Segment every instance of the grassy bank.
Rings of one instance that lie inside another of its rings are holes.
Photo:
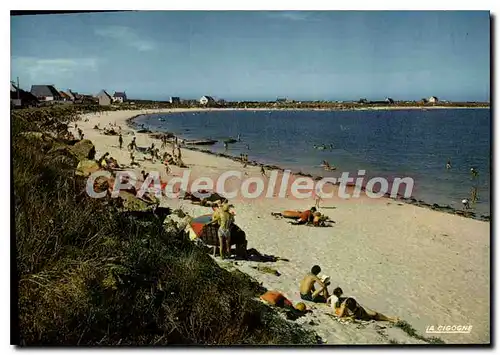
[[[69,121],[76,119],[76,111],[71,107],[55,108],[18,110],[12,112],[12,145],[15,222],[16,274],[18,283],[19,343],[27,345],[152,345],[185,344],[312,344],[317,342],[316,335],[284,319],[273,309],[255,299],[264,290],[244,274],[223,270],[203,251],[184,238],[181,233],[172,228],[167,232],[160,219],[141,220],[119,212],[116,199],[90,199],[84,192],[84,180],[76,177],[74,171],[79,161],[69,149],[74,142],[61,139]],[[52,136],[26,135],[28,131],[46,132]]]

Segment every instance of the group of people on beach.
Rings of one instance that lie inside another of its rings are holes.
[[[473,204],[477,202],[478,195],[477,197],[478,190],[477,186],[476,186],[472,188],[470,199],[466,198],[462,199],[462,205],[464,210],[467,210],[471,209],[471,199]],[[478,170],[474,167],[470,167],[471,180],[475,180],[478,178],[479,174]],[[447,164],[446,162],[446,167],[447,171],[452,169],[451,159],[448,159]]]
[[[335,315],[341,318],[348,318],[369,321],[367,320],[387,321],[396,323],[400,320],[396,317],[389,317],[382,314],[363,307],[353,298],[344,296],[343,291],[340,287],[336,287],[331,294],[328,291],[328,286],[331,285],[329,276],[324,276],[320,277],[321,267],[315,264],[308,273],[304,276],[299,287],[300,296],[302,300],[318,303],[325,303],[330,305]]]
[[[379,321],[387,321],[393,323],[399,322],[399,318],[395,317],[390,317],[362,306],[357,302],[355,298],[344,296],[344,292],[340,287],[336,287],[330,295],[328,288],[331,284],[330,277],[324,275],[320,275],[322,268],[318,265],[314,265],[311,269],[302,279],[299,286],[300,297],[303,301],[310,302],[317,304],[324,304],[331,307],[334,316],[344,320],[357,320],[368,321],[372,320]],[[279,291],[273,290],[263,294],[260,298],[267,303],[276,306],[294,310],[303,314],[310,312],[304,302],[300,302],[295,305],[289,300]]]
[[[146,154],[150,155],[150,159],[153,163],[157,160],[161,160],[165,166],[165,170],[167,174],[171,173],[170,165],[177,165],[182,167],[186,166],[185,165],[182,160],[182,153],[176,137],[176,139],[172,147],[172,154],[170,154],[166,151],[164,151],[163,155],[160,155],[160,149],[156,147],[154,141],[146,150]],[[135,135],[130,142],[127,147],[130,153],[130,159],[131,161],[130,166],[137,166],[139,165],[135,160],[134,151],[135,153],[138,149]],[[119,146],[121,150],[123,146],[123,137],[120,132],[118,140]],[[162,149],[166,149],[166,137],[161,137],[162,145]]]

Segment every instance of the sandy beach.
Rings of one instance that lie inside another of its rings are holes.
[[[331,277],[330,291],[339,285],[346,295],[353,296],[364,306],[390,316],[396,316],[409,323],[423,336],[436,336],[448,343],[490,343],[490,223],[423,208],[384,198],[371,199],[365,198],[329,201],[319,210],[336,222],[330,228],[320,228],[290,225],[287,220],[271,216],[271,212],[296,209],[304,210],[314,205],[314,199],[273,198],[253,200],[237,199],[230,201],[235,205],[236,223],[246,232],[249,248],[254,248],[262,253],[288,259],[264,264],[279,271],[280,276],[262,272],[254,268],[262,263],[246,261],[219,261],[225,268],[237,268],[263,283],[266,288],[281,291],[294,302],[300,301],[298,286],[301,278],[315,264],[321,265],[323,273]],[[305,303],[313,312],[295,321],[317,332],[326,344],[376,344],[396,341],[400,343],[422,343],[398,328],[384,322],[342,323],[331,317],[332,311],[329,307]],[[149,147],[153,141],[160,148],[161,142],[152,138],[146,133],[138,133],[127,125],[127,119],[140,114],[160,112],[158,111],[121,111],[83,115],[77,125],[94,144],[99,157],[107,151],[121,164],[129,164],[130,160],[126,147],[135,135],[138,147]],[[252,165],[245,168],[236,161],[197,151],[182,149],[182,157],[193,177],[202,176],[217,176],[226,171],[241,171],[249,177],[260,176],[260,168]],[[154,163],[142,159],[143,154],[136,152],[135,156],[141,167],[135,169],[138,176],[140,171],[160,171],[163,182],[182,174],[184,169],[172,165],[172,175],[167,175],[161,162]],[[210,213],[210,208],[193,205],[188,201],[164,198],[160,204],[174,208],[180,207],[192,216]],[[472,326],[471,334],[425,334],[427,326]],[[124,146],[120,151],[117,136],[108,136],[93,128],[98,122],[103,129],[111,123],[122,127]]]

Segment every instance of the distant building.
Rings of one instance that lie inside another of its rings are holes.
[[[278,97],[276,100],[277,103],[285,103],[287,102],[287,98],[282,98]]]
[[[210,96],[202,96],[199,101],[199,102],[201,105],[205,105],[214,104],[216,102],[214,98]]]
[[[437,103],[439,101],[437,97],[433,96],[431,96],[428,100],[429,103]]]
[[[36,97],[29,92],[22,90],[12,83],[11,84],[10,93],[11,107],[26,107],[37,106],[39,102]]]
[[[57,101],[62,100],[62,98],[60,92],[52,85],[32,85],[31,90],[31,94],[41,101]]]
[[[389,97],[390,98],[386,98],[385,101],[385,103],[392,104],[394,104],[394,100],[393,99]]]
[[[86,104],[93,104],[98,103],[98,98],[93,96],[93,95],[82,94],[78,94],[74,93],[74,94],[76,98],[75,103]]]
[[[102,90],[97,94],[96,98],[97,97],[99,104],[100,105],[104,106],[108,106],[112,104],[113,98],[104,90]]]
[[[78,93],[71,91],[71,89],[68,89],[65,93],[69,98],[72,101],[76,101],[79,97]]]
[[[127,101],[127,97],[125,93],[126,92],[115,92],[112,98],[113,102],[122,103],[125,101]]]
[[[62,101],[66,101],[70,102],[72,101],[71,96],[69,96],[66,92],[62,91],[59,91],[60,96]]]
[[[169,103],[170,102],[172,104],[180,104],[181,102],[180,97],[170,97]]]

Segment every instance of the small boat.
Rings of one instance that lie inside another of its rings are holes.
[[[212,145],[218,142],[216,141],[218,140],[207,139],[203,139],[205,140],[193,140],[187,141],[189,140],[184,141],[184,144],[187,145]]]

